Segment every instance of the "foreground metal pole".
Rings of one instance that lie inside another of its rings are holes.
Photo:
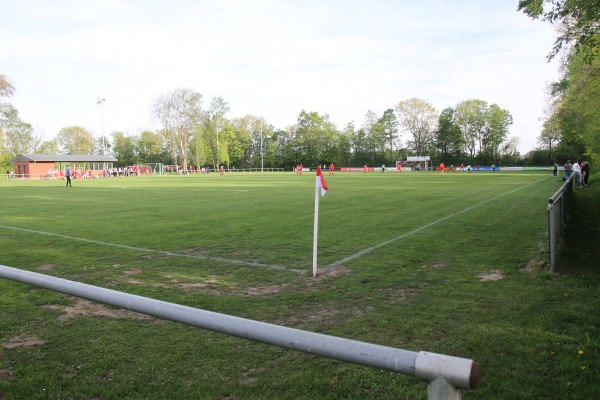
[[[480,377],[478,364],[471,360],[425,352],[420,353],[310,332],[208,311],[138,296],[10,267],[0,265],[0,277],[40,287],[145,314],[210,330],[294,350],[412,376],[431,382],[440,377],[455,389],[469,390],[478,386]],[[430,399],[441,399],[441,397],[430,397]]]

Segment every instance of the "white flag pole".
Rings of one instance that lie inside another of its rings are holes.
[[[314,223],[314,227],[313,250],[313,277],[317,277],[317,255],[318,233],[318,225],[319,203],[319,193],[321,189],[315,184],[315,204]]]

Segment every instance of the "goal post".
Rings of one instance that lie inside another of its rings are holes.
[[[141,175],[164,175],[166,172],[163,163],[146,163],[142,164],[136,164],[136,165],[140,170]]]

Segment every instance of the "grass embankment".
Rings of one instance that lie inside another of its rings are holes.
[[[287,326],[415,351],[424,350],[473,359],[481,363],[483,378],[480,388],[464,395],[466,399],[592,398],[599,392],[599,302],[600,276],[596,267],[600,221],[597,183],[577,192],[575,213],[559,255],[557,273],[547,273],[546,201],[562,183],[541,173],[453,174],[339,174],[328,178],[330,189],[320,208],[319,278],[311,275],[314,177],[284,173],[75,181],[73,189],[65,189],[61,182],[0,182],[0,264],[16,267],[166,301]],[[0,279],[0,399],[45,398],[96,399],[297,399],[340,398],[405,399],[426,398],[426,385],[413,378],[272,347],[85,302],[64,295]]]

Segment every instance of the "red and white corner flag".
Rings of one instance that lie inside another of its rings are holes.
[[[328,188],[321,170],[320,166],[318,166],[316,172],[316,187],[321,189],[321,194],[323,197],[328,189]]]
[[[316,174],[315,204],[314,225],[313,252],[313,276],[317,276],[317,255],[318,233],[318,225],[319,203],[319,190],[323,197],[328,189],[320,167],[317,167]]]

